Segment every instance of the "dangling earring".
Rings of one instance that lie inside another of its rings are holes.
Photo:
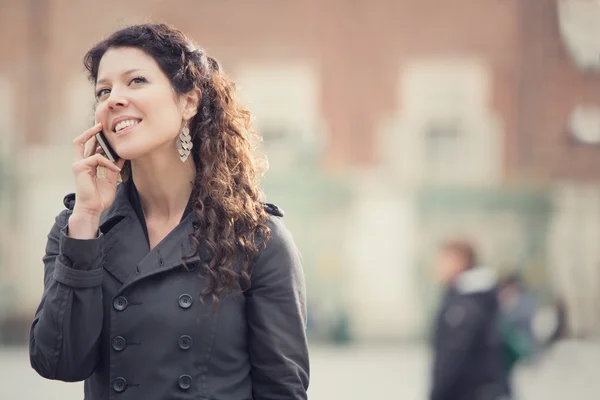
[[[185,127],[183,127],[179,136],[177,140],[177,148],[181,162],[185,162],[186,161],[190,153],[193,146],[192,140],[190,134],[189,129],[186,125]]]

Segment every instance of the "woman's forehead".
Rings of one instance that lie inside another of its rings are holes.
[[[129,47],[121,47],[108,49],[102,57],[99,64],[98,71],[97,82],[101,83],[106,80],[116,78],[125,74],[143,70],[148,71],[156,71],[160,68],[152,57],[140,49]]]

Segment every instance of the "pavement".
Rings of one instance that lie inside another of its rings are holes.
[[[340,347],[312,346],[311,351],[311,383],[309,394],[310,400],[348,400],[381,399],[426,400],[430,355],[426,348],[414,345],[396,346],[358,346]],[[579,400],[600,399],[600,342],[564,342],[558,344],[535,365],[521,367],[517,372],[515,384],[520,400]],[[0,400],[83,400],[82,384],[49,381],[39,377],[30,367],[26,348],[0,348]]]

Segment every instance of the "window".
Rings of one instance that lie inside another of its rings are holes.
[[[574,108],[569,118],[568,122],[570,133],[577,142],[584,144],[589,144],[600,145],[600,107],[593,105],[579,105]]]
[[[307,63],[294,61],[284,62],[266,62],[242,64],[234,75],[242,102],[247,105],[255,119],[253,127],[263,138],[263,147],[273,172],[287,172],[307,153],[319,152],[323,139],[319,103],[319,81],[315,69]]]
[[[435,162],[439,160],[449,161],[456,160],[456,158],[459,154],[460,144],[460,135],[458,127],[454,124],[438,124],[432,124],[426,131],[426,148],[427,157],[429,162]]]
[[[600,58],[598,55],[600,52],[600,24],[598,24],[600,17],[600,2],[596,1],[574,0],[561,0],[557,2],[558,8],[559,25],[561,36],[574,62],[582,69],[600,72]]]
[[[504,146],[500,122],[490,106],[490,74],[486,64],[477,59],[457,56],[420,60],[408,63],[400,71],[397,102],[403,106],[385,127],[380,144],[380,148],[383,165],[396,175],[397,181],[407,184],[477,185],[494,185],[501,177]]]

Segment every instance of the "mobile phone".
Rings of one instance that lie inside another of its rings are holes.
[[[110,145],[103,132],[98,132],[95,136],[96,139],[98,143],[103,150],[106,156],[109,160],[113,162],[117,162],[120,158],[112,148]]]

